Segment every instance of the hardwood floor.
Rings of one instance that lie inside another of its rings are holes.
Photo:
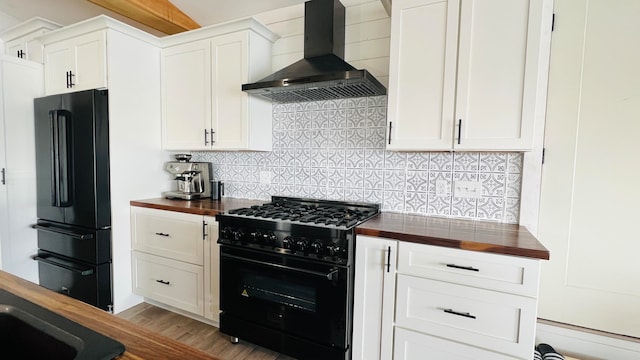
[[[229,337],[219,332],[218,328],[146,303],[141,303],[116,315],[136,324],[206,352],[223,360],[295,360],[295,359],[261,347],[241,340],[239,344],[233,344],[229,341]]]

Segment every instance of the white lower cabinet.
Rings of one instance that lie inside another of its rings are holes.
[[[133,292],[144,297],[216,322],[219,320],[219,253],[217,241],[217,224],[214,217],[137,207],[131,207],[132,257]]]
[[[454,342],[437,337],[431,336],[401,328],[396,328],[394,342],[394,351],[393,358],[397,360],[513,360],[513,357],[504,356],[491,351],[482,350],[462,343]]]
[[[356,243],[353,350],[353,359],[528,359],[533,358],[537,309],[537,299],[540,267],[538,260],[521,257],[493,254],[363,236],[358,236]]]
[[[201,316],[204,316],[204,302],[203,298],[204,276],[203,267],[141,252],[133,251],[133,255],[134,293]]]
[[[356,243],[353,326],[352,359],[390,359],[393,344],[386,340],[392,338],[396,274],[397,241],[386,239],[364,236],[356,236]]]

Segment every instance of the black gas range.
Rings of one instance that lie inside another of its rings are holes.
[[[232,337],[232,341],[243,339],[300,359],[350,359],[351,345],[355,240],[355,227],[379,213],[379,204],[374,204],[274,196],[270,203],[230,211],[216,216],[219,225],[220,263],[220,330]]]

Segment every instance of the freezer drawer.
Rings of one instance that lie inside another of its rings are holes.
[[[58,257],[52,254],[40,250],[35,258],[38,262],[39,276],[39,281],[40,285],[46,288],[66,295],[105,310],[111,310],[112,304],[111,269],[111,263],[106,263],[97,265],[75,262],[70,259]]]
[[[88,229],[80,228],[58,223],[48,222],[40,220],[33,226],[38,232],[38,248],[47,252],[56,254],[93,264],[98,264],[111,262],[111,229]]]

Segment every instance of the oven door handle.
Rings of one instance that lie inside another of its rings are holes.
[[[278,264],[271,263],[263,261],[251,259],[239,256],[228,254],[222,254],[222,256],[227,257],[234,259],[251,263],[270,267],[280,269],[293,271],[324,278],[328,280],[333,280],[339,271],[339,269],[335,267],[331,269],[328,273],[304,269]]]
[[[92,275],[94,272],[92,268],[75,268],[49,259],[48,257],[34,256],[33,259],[37,261],[45,263],[53,266],[62,268],[67,270],[78,274],[82,276],[85,276]]]
[[[35,224],[30,226],[37,230],[68,236],[76,239],[83,240],[93,239],[93,233],[78,233],[66,230],[67,229],[60,228],[53,226],[47,225]]]

